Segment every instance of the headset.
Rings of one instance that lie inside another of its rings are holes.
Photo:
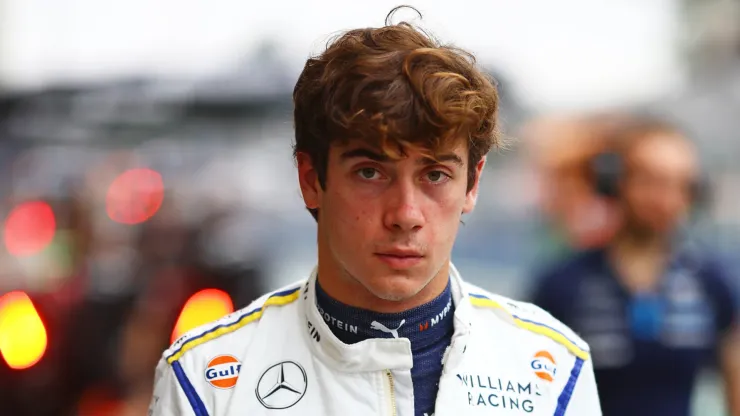
[[[620,184],[626,173],[626,167],[622,156],[619,152],[611,151],[605,151],[594,156],[590,163],[590,172],[592,176],[594,189],[596,193],[606,198],[615,199],[619,198],[620,194]],[[690,189],[692,207],[698,208],[705,207],[709,204],[711,198],[710,189],[711,185],[708,178],[704,173],[700,173],[690,184],[691,190]]]
[[[616,137],[609,137],[607,141],[613,143],[607,149],[597,153],[589,160],[588,167],[594,189],[597,194],[610,199],[617,199],[620,195],[620,185],[627,172],[627,168],[624,158],[624,154],[627,148],[619,149],[619,140],[614,140]],[[700,171],[696,178],[691,182],[691,198],[692,212],[697,208],[704,208],[710,203],[710,182],[708,177],[705,173]],[[617,136],[620,134],[615,130],[612,136]],[[625,127],[625,131],[633,127],[629,125]],[[671,126],[666,129],[676,131]],[[639,128],[640,122],[635,125]]]

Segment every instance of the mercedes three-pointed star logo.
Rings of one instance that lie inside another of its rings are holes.
[[[258,382],[255,391],[256,396],[262,405],[269,409],[285,409],[294,405],[300,401],[305,394],[307,386],[307,376],[305,370],[298,364],[292,361],[284,361],[270,367],[263,373]]]

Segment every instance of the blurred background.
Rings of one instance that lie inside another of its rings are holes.
[[[348,28],[382,25],[387,12],[398,3],[384,0],[350,3],[337,0],[256,2],[237,0],[198,1],[0,0],[0,214],[3,218],[0,271],[0,401],[8,415],[145,415],[157,358],[179,332],[248,304],[260,294],[305,277],[315,261],[315,222],[302,206],[292,159],[292,87],[308,55],[320,52],[330,36]],[[501,124],[510,146],[490,155],[477,208],[462,228],[454,253],[455,263],[467,280],[503,295],[525,298],[535,268],[557,256],[562,242],[553,234],[563,218],[542,207],[546,195],[556,193],[540,176],[547,158],[559,151],[541,144],[556,127],[548,123],[553,117],[615,109],[659,115],[679,124],[698,144],[702,162],[712,181],[712,197],[693,222],[695,232],[736,270],[740,268],[740,68],[740,0],[529,0],[421,1],[422,25],[440,38],[471,50],[499,83],[502,100]],[[713,371],[708,371],[694,397],[695,415],[724,415],[721,388]],[[588,218],[578,215],[572,227],[589,227]],[[417,17],[401,13],[398,20]]]

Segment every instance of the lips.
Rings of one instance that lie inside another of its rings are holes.
[[[379,255],[405,258],[403,257],[424,257],[419,251],[412,249],[391,249],[387,250],[381,251],[375,254]]]
[[[424,257],[419,251],[411,249],[402,249],[390,249],[375,253],[376,257],[389,266],[394,269],[404,269],[412,267],[418,264]]]

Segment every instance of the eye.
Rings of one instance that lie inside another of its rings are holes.
[[[380,175],[379,171],[374,168],[366,167],[358,170],[357,173],[361,178],[368,180],[379,179]]]
[[[437,170],[434,171],[431,171],[426,174],[427,179],[431,182],[434,183],[441,183],[451,177],[444,172]]]

